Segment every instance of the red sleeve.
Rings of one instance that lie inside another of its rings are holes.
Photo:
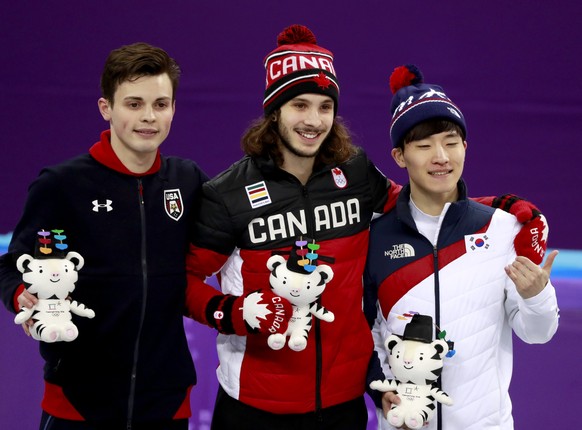
[[[496,197],[491,196],[472,198],[471,199],[479,203],[495,208],[499,208],[515,216],[520,223],[524,224],[540,216],[541,212],[539,210],[534,204],[527,200],[518,196],[511,194],[507,194]]]
[[[206,278],[210,277],[221,268],[228,258],[228,256],[191,245],[186,257],[187,282],[186,297],[186,311],[187,315],[197,321],[207,325],[210,325],[206,317],[206,311],[209,301],[214,297],[223,295],[220,291],[205,282]]]
[[[389,179],[390,185],[387,190],[388,196],[383,212],[386,213],[393,209],[396,205],[397,200],[400,192],[402,188],[402,186],[396,183]]]
[[[13,304],[14,310],[18,313],[20,310],[20,306],[17,300],[17,299],[21,293],[25,290],[25,288],[24,284],[20,284],[16,290],[13,297]]]
[[[481,197],[471,197],[470,199],[487,206],[493,207],[493,202],[495,198],[495,196],[485,196]]]

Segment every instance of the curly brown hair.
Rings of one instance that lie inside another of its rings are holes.
[[[241,143],[241,147],[245,154],[254,157],[263,157],[268,156],[273,159],[279,167],[283,164],[283,156],[280,150],[280,145],[282,144],[281,137],[278,130],[278,121],[274,118],[278,118],[279,110],[272,115],[265,117],[263,116],[253,121],[242,137]],[[350,131],[344,123],[341,117],[336,116],[329,134],[321,146],[315,160],[314,167],[327,164],[340,164],[345,162],[356,154],[357,148],[352,142]]]

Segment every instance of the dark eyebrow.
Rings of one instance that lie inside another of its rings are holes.
[[[131,96],[129,96],[124,98],[125,101],[143,101],[143,98],[139,97]]]
[[[129,96],[124,98],[125,101],[141,101],[145,100],[141,97],[133,96]],[[165,97],[160,97],[155,100],[156,102],[161,101],[170,101],[171,99],[171,97],[167,96],[168,97],[164,96]]]
[[[299,101],[307,103],[312,103],[312,101],[306,98],[301,97],[301,95],[298,96],[290,100],[293,101]],[[327,97],[320,103],[324,104],[323,103],[335,102],[334,101],[331,97]]]

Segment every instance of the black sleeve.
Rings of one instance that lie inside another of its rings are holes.
[[[37,240],[37,232],[41,229],[49,230],[62,227],[65,223],[66,211],[60,211],[63,207],[63,195],[66,191],[66,186],[61,186],[55,174],[49,170],[43,170],[38,177],[30,186],[22,216],[15,229],[7,253],[0,257],[0,294],[5,307],[12,312],[16,312],[13,305],[15,292],[22,283],[21,274],[16,267],[16,261],[23,254],[29,254],[34,256],[34,247]]]
[[[206,182],[203,186],[202,191],[202,195],[195,218],[192,243],[197,247],[211,250],[226,255],[230,255],[236,246],[236,236],[228,209],[221,194],[213,187],[211,182]]]

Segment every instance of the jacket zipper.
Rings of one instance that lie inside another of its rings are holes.
[[[138,198],[140,213],[141,239],[141,257],[142,279],[142,288],[143,296],[139,324],[136,338],[134,346],[133,361],[131,374],[130,389],[128,401],[128,409],[126,429],[131,430],[132,426],[134,409],[137,374],[137,366],[139,358],[139,349],[140,341],[145,315],[147,299],[148,281],[146,243],[146,218],[143,194],[143,185],[142,181],[139,177],[137,181],[138,189]]]
[[[315,400],[315,408],[316,418],[318,422],[323,422],[322,409],[321,389],[322,371],[322,345],[320,325],[320,320],[317,318],[313,318],[316,350]],[[307,188],[305,185],[302,185],[302,196],[305,203],[305,210],[308,215],[307,232],[308,237],[315,240],[315,232],[313,229],[314,222],[312,209]]]
[[[436,244],[433,248],[434,265],[435,285],[435,323],[436,327],[440,327],[440,283],[438,265],[438,250]],[[436,402],[437,404],[437,430],[442,430],[442,406],[440,402]],[[437,382],[438,389],[442,389],[441,379],[439,378]]]
[[[435,278],[435,323],[437,327],[440,327],[440,284],[439,280],[438,261],[438,251],[437,246],[433,246],[434,267],[433,267]]]
[[[317,422],[323,422],[322,408],[321,391],[322,367],[322,351],[321,340],[320,321],[318,318],[314,318],[315,322],[315,326],[314,327],[315,331],[316,353],[316,387],[315,385],[316,393],[315,391],[316,397],[315,401],[316,411]]]

